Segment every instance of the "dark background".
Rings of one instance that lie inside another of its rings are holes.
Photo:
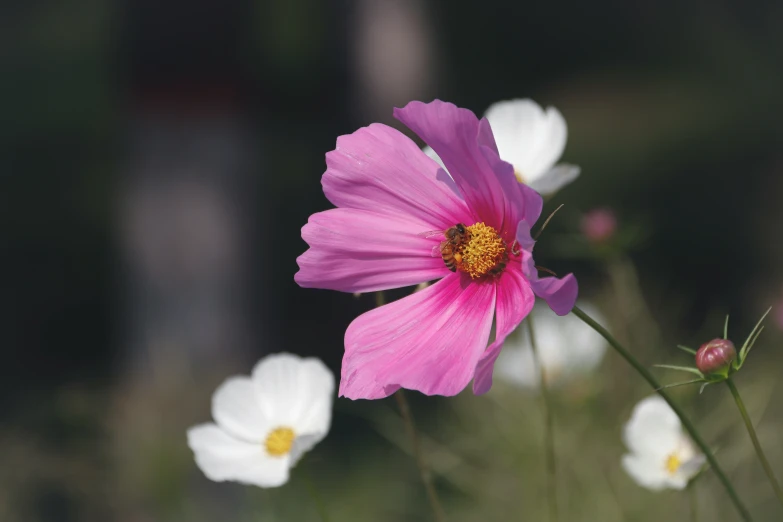
[[[208,398],[215,386],[231,372],[246,372],[262,354],[284,350],[321,357],[338,373],[344,329],[355,316],[372,306],[372,297],[297,288],[295,258],[307,248],[298,232],[311,213],[329,208],[318,181],[336,137],[378,120],[395,126],[391,109],[413,100],[445,99],[480,114],[491,102],[524,96],[560,109],[570,126],[564,160],[582,166],[582,176],[547,205],[566,204],[551,227],[552,246],[540,245],[541,264],[577,274],[585,293],[600,292],[607,278],[601,264],[556,246],[556,239],[576,233],[581,212],[607,205],[639,236],[627,253],[635,266],[653,318],[663,325],[666,355],[648,354],[651,362],[663,362],[676,342],[700,343],[701,335],[715,336],[727,311],[741,336],[781,295],[783,160],[780,125],[783,85],[783,5],[779,2],[500,2],[391,0],[251,2],[107,2],[78,0],[5,3],[0,10],[0,175],[1,299],[0,432],[0,520],[195,520],[180,500],[211,489],[183,452],[185,427],[208,418]],[[369,452],[391,452],[354,414],[373,408],[366,404],[340,406],[325,455],[366,441]],[[154,471],[135,469],[137,440],[160,440],[171,434],[171,445],[153,450]],[[333,457],[355,479],[366,464]],[[439,409],[437,400],[416,400],[416,409]],[[222,492],[210,505],[223,506]]]

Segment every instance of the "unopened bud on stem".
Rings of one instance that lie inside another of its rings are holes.
[[[697,351],[695,358],[697,368],[705,375],[719,375],[724,377],[728,376],[732,364],[738,355],[734,345],[730,340],[717,338],[702,345]]]

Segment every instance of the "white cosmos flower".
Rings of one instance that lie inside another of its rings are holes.
[[[233,481],[265,487],[275,487],[285,484],[289,477],[289,471],[303,454],[324,438],[330,427],[335,381],[333,374],[319,359],[300,357],[286,352],[267,356],[256,364],[251,377],[237,376],[228,378],[214,393],[212,399],[212,416],[216,422],[195,426],[188,430],[188,443],[195,455],[196,463],[208,478],[215,481]]]
[[[642,400],[637,404],[624,428],[624,441],[630,452],[622,457],[623,468],[640,486],[653,490],[661,490],[667,488],[683,490],[706,462],[705,456],[697,451],[689,437],[683,432],[680,420],[667,403],[659,396],[655,395]]]
[[[488,119],[493,132],[501,159],[512,164],[519,181],[527,184],[542,195],[550,195],[577,178],[580,172],[579,166],[557,163],[563,153],[567,139],[567,125],[561,113],[555,107],[549,107],[545,110],[531,99],[516,99],[493,103],[483,115]],[[428,145],[423,151],[445,169],[441,160]]]
[[[607,346],[605,340],[577,317],[571,314],[561,317],[557,316],[548,306],[536,304],[531,314],[540,361],[546,375],[549,385],[561,385],[577,377],[591,372],[599,365],[606,351]],[[495,375],[502,380],[521,387],[538,388],[540,381],[540,374],[534,360],[527,326],[523,322],[512,335],[507,338],[495,368]],[[580,301],[577,305],[601,324],[605,324],[603,317],[592,304]]]

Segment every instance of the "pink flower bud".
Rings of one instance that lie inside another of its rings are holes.
[[[589,241],[598,243],[603,242],[611,238],[617,230],[617,221],[614,213],[610,209],[600,208],[589,211],[583,215],[581,221],[581,228],[582,232]]]
[[[734,345],[732,341],[718,338],[702,345],[697,351],[695,358],[697,367],[704,375],[719,375],[727,377],[732,363],[737,358],[737,353]]]

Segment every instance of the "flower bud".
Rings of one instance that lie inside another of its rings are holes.
[[[710,341],[702,345],[697,351],[695,358],[697,367],[704,375],[719,375],[727,378],[732,362],[737,358],[737,353],[733,342],[729,340],[717,338]]]

